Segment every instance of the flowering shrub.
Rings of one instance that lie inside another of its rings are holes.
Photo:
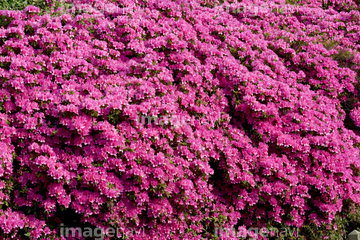
[[[318,1],[220,1],[150,0],[139,3],[131,0],[77,0],[67,13],[42,14],[39,8],[30,5],[23,11],[0,11],[0,158],[2,162],[0,173],[0,235],[7,239],[66,239],[58,234],[61,223],[71,227],[112,227],[122,229],[143,229],[138,236],[127,236],[136,239],[215,239],[215,228],[237,228],[281,226],[300,228],[297,238],[319,239],[319,235],[333,240],[347,231],[344,221],[358,221],[352,217],[360,205],[360,114],[358,89],[360,68],[360,21],[359,2],[346,0]],[[140,116],[168,117],[179,116],[188,119],[185,124],[144,124],[138,121]],[[255,3],[262,11],[247,7]],[[48,1],[50,8],[55,2]]]

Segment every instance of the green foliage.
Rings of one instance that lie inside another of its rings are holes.
[[[30,5],[34,5],[35,0],[3,0],[1,1],[0,2],[0,10],[21,10],[25,9],[26,6]],[[1,22],[0,24],[1,26]]]
[[[46,1],[42,0],[1,0],[0,3],[0,10],[24,10],[27,6],[32,5],[37,7],[40,8],[41,12],[40,14],[50,13],[52,8],[55,9],[59,9],[57,8],[61,7],[64,9],[71,7],[72,3],[65,3],[59,0],[56,0],[52,1],[52,5],[50,7],[49,5]],[[2,25],[2,20],[0,17],[0,28]],[[58,15],[59,13],[55,14],[54,12],[52,15]]]
[[[345,211],[341,214],[337,214],[332,224],[322,224],[321,226],[317,226],[313,223],[309,223],[305,224],[302,228],[298,228],[290,227],[286,225],[272,222],[267,222],[267,229],[276,233],[275,236],[268,238],[270,240],[275,240],[296,239],[300,240],[313,239],[347,239],[347,236],[351,231],[356,230],[360,231],[360,208],[349,202],[350,201],[345,201],[343,209],[354,209],[351,211]]]
[[[343,50],[338,50],[338,53],[333,55],[332,58],[336,61],[337,61],[340,67],[351,67],[353,64],[352,59],[354,58],[354,54],[349,51],[345,50],[341,49]]]
[[[335,48],[340,44],[336,41],[332,40],[327,40],[320,43],[325,47],[323,48],[326,48],[328,50],[330,50]]]
[[[298,0],[286,0],[286,4],[288,4],[295,5],[300,3],[302,1]]]
[[[42,0],[3,0],[1,1],[0,2],[0,10],[24,10],[27,6],[32,5],[38,7],[42,10],[49,10],[49,6],[48,6],[46,1]]]

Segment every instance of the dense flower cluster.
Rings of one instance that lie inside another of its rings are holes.
[[[360,94],[358,90],[360,69],[360,2],[347,0],[315,1],[254,1],[228,2],[177,0],[151,0],[138,3],[131,0],[78,0],[73,2],[76,11],[61,14],[41,15],[38,7],[30,6],[23,11],[0,11],[0,160],[0,236],[17,239],[24,236],[33,239],[61,239],[58,228],[63,222],[73,227],[112,227],[122,229],[146,229],[136,239],[212,239],[216,228],[238,228],[274,226],[281,224],[292,227],[332,225],[336,216],[341,218],[360,204]],[[183,124],[144,124],[136,120],[142,115],[162,117],[180,116],[190,120]],[[254,4],[263,11],[252,11]]]

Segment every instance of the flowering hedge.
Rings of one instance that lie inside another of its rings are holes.
[[[360,199],[360,94],[358,90],[360,69],[360,2],[347,0],[315,1],[261,1],[221,2],[173,0],[135,2],[131,0],[78,0],[70,2],[76,7],[66,13],[57,10],[43,15],[38,7],[30,6],[23,11],[0,11],[0,157],[0,235],[5,239],[66,239],[59,234],[60,226],[114,228],[143,230],[136,236],[127,236],[133,239],[216,239],[216,228],[284,227],[300,229],[297,238],[327,237],[333,240],[348,230],[340,223],[346,221],[359,209]],[[174,125],[169,121],[161,125],[138,122],[139,116],[171,117],[178,116],[189,119],[186,124]],[[222,239],[238,239],[223,235]]]

